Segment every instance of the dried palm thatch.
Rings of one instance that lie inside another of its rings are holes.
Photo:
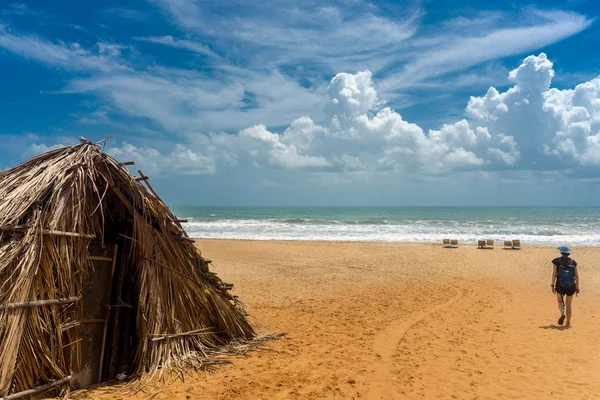
[[[136,377],[146,377],[159,371],[172,370],[209,361],[220,351],[235,351],[236,343],[243,347],[257,337],[244,313],[216,275],[209,271],[208,265],[168,208],[152,190],[147,188],[118,162],[102,152],[97,144],[82,139],[80,144],[51,151],[33,158],[22,164],[0,173],[0,397],[42,385],[54,384],[68,390],[68,378],[77,370],[82,343],[80,318],[85,282],[94,281],[94,270],[87,247],[91,241],[119,242],[120,256],[115,272],[116,297],[130,293],[130,309],[134,310],[136,342],[128,370]]]

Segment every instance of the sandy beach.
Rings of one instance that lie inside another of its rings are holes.
[[[233,295],[239,295],[260,332],[288,332],[281,340],[270,342],[259,350],[231,358],[231,363],[210,372],[189,372],[184,379],[159,383],[133,395],[124,391],[122,384],[107,384],[72,394],[74,399],[316,399],[329,398],[352,399],[449,398],[464,399],[565,398],[600,399],[600,274],[596,268],[600,247],[574,247],[573,258],[578,261],[582,293],[573,300],[572,327],[567,330],[557,324],[559,313],[550,287],[552,259],[558,255],[552,247],[532,247],[523,242],[522,250],[503,250],[499,244],[492,250],[478,250],[475,244],[462,244],[456,249],[443,248],[440,244],[312,242],[286,241],[198,240],[197,244],[205,257],[213,260],[213,269],[224,281],[234,283]]]

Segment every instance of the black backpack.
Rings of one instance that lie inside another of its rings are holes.
[[[569,266],[565,267],[562,263],[558,267],[557,273],[559,285],[564,288],[572,288],[575,284],[575,263],[573,259],[569,259]]]

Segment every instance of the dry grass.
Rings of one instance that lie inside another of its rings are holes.
[[[148,190],[117,161],[103,153],[96,144],[82,140],[82,144],[55,150],[36,157],[0,174],[0,304],[67,298],[82,295],[83,279],[89,279],[88,237],[63,235],[52,231],[88,234],[104,241],[117,233],[126,238],[119,268],[131,270],[136,278],[138,344],[133,365],[134,377],[147,377],[161,371],[200,365],[214,358],[215,353],[234,350],[230,344],[248,344],[255,336],[254,330],[216,276],[212,274],[191,241],[186,240],[182,228],[165,204]],[[0,397],[70,376],[76,360],[72,355],[80,353],[79,306],[75,303],[0,309]]]

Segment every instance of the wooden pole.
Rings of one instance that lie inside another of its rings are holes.
[[[186,274],[183,272],[177,270],[167,265],[147,257],[143,257],[144,259],[156,264],[160,266],[176,273],[185,278],[195,281],[191,276]]]
[[[108,314],[104,326],[103,332],[102,347],[100,355],[99,368],[98,378],[98,382],[102,381],[103,366],[105,349],[106,345],[106,339],[108,326],[110,313],[110,309],[106,311]],[[114,244],[114,248],[109,286],[108,290],[109,294],[109,303],[110,301],[110,297],[112,293],[112,287],[115,270],[116,262],[117,258],[118,244]]]
[[[149,178],[143,174],[142,170],[138,170],[138,172],[143,179],[139,179],[142,180],[146,183],[146,184],[148,188],[154,196],[162,202],[162,200],[158,194],[157,194],[148,180]]]
[[[60,231],[54,230],[42,229],[40,233],[47,235],[63,236],[72,237],[80,237],[93,239],[97,236],[94,234],[87,234],[83,233],[71,232]],[[14,230],[17,231],[25,231],[32,228],[27,225],[7,225],[0,227],[0,231]]]
[[[54,230],[49,230],[43,229],[41,234],[50,235],[62,236],[73,237],[80,237],[92,239],[96,237],[96,235],[94,234],[90,234],[71,232],[58,231]]]
[[[141,169],[137,171],[139,173],[141,177],[136,180],[141,181],[139,180],[143,181],[147,186],[150,191],[155,197],[155,198],[164,203],[160,197],[157,193],[153,188],[149,181],[149,177],[145,175],[144,174],[142,170]],[[190,237],[187,233],[183,228],[180,223],[180,222],[181,221],[176,218],[172,220],[175,224],[182,232],[184,237]]]
[[[100,261],[112,261],[113,259],[112,257],[98,256],[89,256],[88,258],[89,260]]]
[[[55,305],[75,303],[81,299],[81,297],[71,297],[67,298],[44,300],[32,301],[16,303],[12,303],[0,304],[0,310],[9,309],[23,308],[28,307],[35,307],[49,305]]]
[[[164,334],[159,337],[155,337],[151,339],[152,342],[170,339],[183,336],[199,335],[206,334],[210,334],[219,333],[215,331],[211,331],[210,328],[202,328],[202,329],[186,332],[174,334]],[[153,336],[155,335],[151,335],[149,336]]]
[[[12,400],[24,397],[24,396],[33,395],[38,393],[43,392],[59,385],[69,382],[71,378],[71,375],[67,377],[53,382],[20,392],[9,395],[5,397],[0,398],[0,400]]]

